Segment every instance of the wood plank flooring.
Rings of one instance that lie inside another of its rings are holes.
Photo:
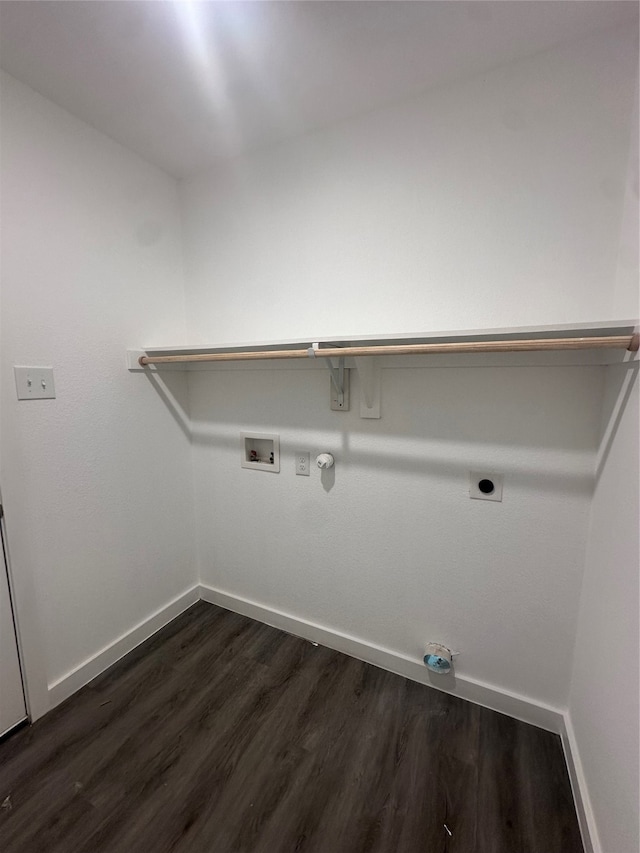
[[[8,853],[364,853],[583,853],[565,765],[558,737],[201,601],[46,717],[0,744],[0,851]]]

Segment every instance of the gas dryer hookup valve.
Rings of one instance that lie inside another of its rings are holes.
[[[317,456],[316,461],[317,466],[321,469],[328,469],[334,466],[334,458],[332,454],[328,453],[322,453]]]

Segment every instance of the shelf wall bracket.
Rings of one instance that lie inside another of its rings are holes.
[[[333,362],[333,358],[329,357],[324,358],[325,363],[330,373],[331,381],[336,393],[336,402],[338,410],[345,410],[345,380],[349,378],[345,373],[345,360],[344,356],[338,356],[339,348],[336,348],[336,352],[338,364],[336,368]],[[310,358],[316,358],[316,354],[320,347],[319,343],[315,342],[308,350],[308,354]]]
[[[145,356],[146,354],[144,350],[136,350],[130,349],[126,351],[126,363],[128,371],[138,371],[142,372],[146,369],[139,363],[139,358]]]
[[[337,403],[341,409],[344,405],[345,366],[345,361],[344,357],[338,357],[338,367],[336,368],[333,363],[333,360],[329,358],[326,359],[326,365],[330,372],[331,380],[337,395]]]
[[[360,416],[364,418],[377,419],[381,418],[380,409],[381,387],[381,369],[377,358],[373,357],[356,357],[354,360],[358,375],[362,393],[360,407]]]

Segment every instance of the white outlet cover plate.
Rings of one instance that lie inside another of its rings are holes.
[[[503,475],[492,472],[484,471],[470,471],[470,481],[469,496],[473,499],[501,502],[503,490]],[[489,480],[493,482],[494,486],[493,492],[485,493],[480,490],[479,483],[483,480]]]
[[[49,367],[38,367],[14,366],[14,370],[18,400],[47,399],[55,399],[55,390],[53,374],[53,368]]]
[[[296,451],[295,456],[295,471],[296,475],[305,476],[310,476],[310,451]]]

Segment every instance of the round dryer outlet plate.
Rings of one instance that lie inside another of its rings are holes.
[[[469,496],[473,499],[501,502],[503,490],[503,475],[494,472],[480,471],[472,471],[468,473],[470,478]]]

